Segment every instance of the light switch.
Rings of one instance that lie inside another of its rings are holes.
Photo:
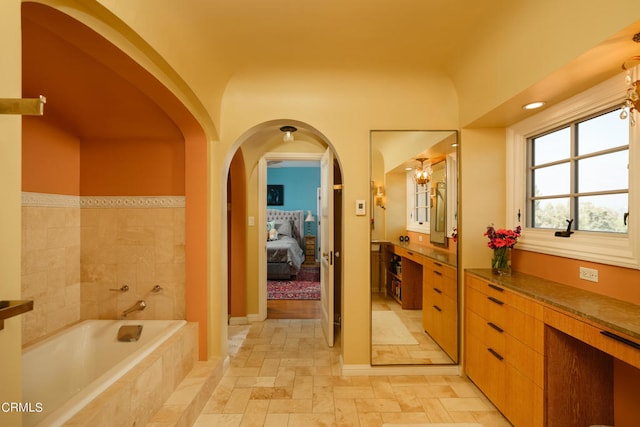
[[[255,220],[254,216],[249,216],[248,219],[248,225],[250,226],[254,226],[255,224]]]
[[[355,210],[356,215],[357,215],[361,216],[366,214],[366,204],[365,200],[356,200],[356,212]]]

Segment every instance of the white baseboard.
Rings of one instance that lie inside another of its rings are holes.
[[[230,317],[228,323],[230,325],[244,325],[249,324],[249,320],[247,316],[242,316],[244,317]]]
[[[252,314],[248,314],[247,316],[248,322],[257,322],[265,320],[263,319],[262,319],[260,315],[256,313]]]

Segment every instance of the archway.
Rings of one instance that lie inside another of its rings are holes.
[[[247,310],[246,321],[264,320],[266,316],[266,261],[264,257],[266,238],[261,224],[266,222],[266,198],[264,173],[265,156],[288,158],[292,156],[294,158],[305,157],[319,159],[327,148],[335,154],[332,145],[322,133],[308,124],[293,120],[280,119],[262,123],[243,133],[227,156],[227,166],[237,153],[241,152],[247,169],[245,173],[248,217],[243,220],[247,231],[247,254],[244,258],[243,266],[247,272]],[[294,125],[297,129],[294,142],[283,142],[283,135],[279,128],[284,125]],[[336,269],[338,277],[335,281],[337,300],[340,301],[341,291],[341,269]],[[342,213],[332,219],[341,225]],[[234,299],[233,283],[230,287],[229,298]],[[339,234],[336,239],[339,246],[343,237]],[[340,172],[339,163],[336,159],[336,170]],[[233,196],[228,194],[227,201],[233,200]],[[341,226],[335,228],[341,233]],[[338,309],[337,317],[339,321],[340,314]],[[233,182],[231,188],[237,188]],[[239,264],[233,264],[238,268]]]

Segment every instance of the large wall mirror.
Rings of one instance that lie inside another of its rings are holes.
[[[457,156],[458,137],[456,131],[398,131],[376,130],[370,132],[371,212],[371,294],[372,338],[371,365],[422,365],[458,363],[458,317],[457,244],[458,177]]]

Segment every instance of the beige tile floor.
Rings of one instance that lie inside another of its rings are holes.
[[[394,311],[407,328],[407,329],[419,343],[416,345],[372,345],[372,364],[376,365],[399,364],[409,365],[414,364],[453,364],[452,360],[427,333],[423,330],[422,323],[422,310],[405,310],[390,296],[385,296],[384,293],[372,293],[372,310],[381,311]]]
[[[491,427],[506,427],[510,425],[483,396],[471,382],[459,376],[341,376],[339,362],[340,347],[328,348],[324,342],[319,320],[285,320],[270,319],[249,325],[229,327],[230,366],[196,421],[195,427],[214,426],[380,426],[390,424],[467,423]]]

